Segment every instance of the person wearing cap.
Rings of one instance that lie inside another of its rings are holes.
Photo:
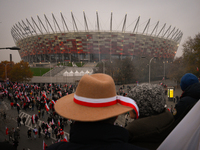
[[[70,131],[70,137],[69,142],[59,142],[48,147],[47,150],[61,150],[68,149],[66,150],[75,149],[79,149],[84,150],[93,149],[116,150],[120,149],[129,150],[138,150],[143,148],[138,147],[128,143],[129,134],[127,130],[121,127],[113,125],[118,115],[123,114],[134,109],[135,113],[135,118],[139,118],[139,112],[138,108],[136,104],[132,99],[125,97],[116,95],[115,84],[111,76],[104,74],[98,73],[96,74],[88,75],[84,75],[80,80],[75,93],[70,94],[59,99],[55,104],[55,111],[61,116],[65,118],[70,119],[75,121]]]
[[[179,123],[184,117],[196,103],[200,98],[200,84],[198,79],[194,74],[190,73],[186,73],[181,79],[181,81],[180,86],[183,92],[178,103],[175,106],[174,112],[173,113],[175,120],[177,120]]]
[[[164,140],[170,132],[172,130],[171,127],[173,124],[174,120],[173,116],[169,110],[165,108],[166,102],[164,91],[164,88],[160,85],[156,84],[143,83],[135,87],[128,93],[127,97],[129,97],[135,100],[139,108],[139,110],[140,118],[129,123],[126,127],[129,133],[130,139],[129,137],[129,142],[137,146],[140,146],[148,149],[152,149],[155,150]],[[134,110],[129,112],[130,118],[134,119],[133,118],[135,114]]]

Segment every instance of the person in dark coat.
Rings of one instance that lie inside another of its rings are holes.
[[[177,119],[179,123],[184,117],[196,103],[200,98],[200,84],[198,79],[194,74],[190,73],[186,73],[181,79],[181,81],[180,85],[183,92],[178,103],[175,106],[175,107],[173,114],[176,121]]]
[[[14,149],[17,150],[18,144],[19,143],[18,140],[14,140],[13,143]]]
[[[38,119],[39,119],[37,115],[35,115],[35,121],[37,125]]]
[[[18,114],[19,116],[20,106],[17,105],[17,108]]]
[[[138,118],[139,112],[138,108],[136,104],[132,99],[125,97],[116,95],[116,91],[115,84],[112,78],[108,75],[98,73],[100,74],[85,75],[82,77],[79,83],[75,94],[71,94],[63,97],[56,102],[55,107],[56,112],[61,116],[65,117],[76,121],[70,130],[70,142],[59,142],[48,147],[47,150],[69,150],[73,149],[90,150],[94,149],[111,150],[142,150],[143,148],[138,147],[128,143],[129,136],[127,130],[121,127],[113,125],[118,115],[122,114],[134,109],[136,113],[136,119]]]
[[[29,128],[27,132],[28,138],[28,139],[31,138],[32,140],[31,135],[31,129]]]
[[[18,115],[17,119],[18,127],[21,126],[21,119]]]
[[[139,110],[140,118],[129,123],[126,128],[128,130],[130,138],[129,137],[129,142],[137,146],[140,146],[145,148],[154,150],[158,148],[159,146],[164,140],[168,135],[172,129],[171,128],[174,122],[174,118],[172,114],[165,108],[166,102],[164,91],[163,87],[161,85],[144,83],[139,85],[135,87],[129,92],[127,96],[135,100],[139,108]],[[131,118],[133,119],[134,115],[134,111],[130,111],[129,113]]]
[[[22,119],[24,126],[25,126],[26,119],[25,115]]]
[[[39,125],[38,130],[38,135],[40,139],[41,136],[41,127]]]

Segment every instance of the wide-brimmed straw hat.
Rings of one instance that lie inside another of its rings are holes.
[[[98,121],[110,118],[127,112],[134,109],[136,113],[137,119],[139,115],[138,113],[139,111],[135,101],[127,97],[119,96],[116,95],[115,84],[111,76],[105,74],[97,73],[98,74],[88,75],[84,75],[80,80],[75,93],[71,94],[70,94],[59,99],[55,104],[55,109],[58,114],[66,118],[71,119],[77,121]]]

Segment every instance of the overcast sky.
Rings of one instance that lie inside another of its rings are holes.
[[[77,23],[84,26],[83,17],[83,10],[84,10],[88,20],[89,27],[95,28],[96,10],[98,11],[99,16],[101,24],[101,28],[105,30],[109,30],[109,22],[111,11],[113,12],[113,25],[113,29],[114,28],[120,31],[125,14],[127,13],[127,21],[126,28],[132,30],[133,30],[135,23],[136,19],[140,16],[140,20],[141,28],[150,17],[151,19],[150,25],[151,24],[153,28],[158,21],[160,21],[159,26],[162,27],[165,22],[168,28],[171,25],[177,29],[180,29],[183,33],[183,37],[179,46],[177,54],[179,58],[182,54],[182,44],[187,40],[189,36],[193,38],[197,34],[200,32],[200,0],[0,0],[0,47],[8,47],[15,46],[14,40],[11,35],[11,29],[15,23],[17,23],[22,20],[28,19],[29,21],[31,17],[36,19],[37,15],[43,19],[44,13],[50,19],[52,12],[56,18],[60,18],[60,11],[67,21],[71,22],[71,18],[70,14],[72,10],[74,15],[77,20]],[[17,51],[1,50],[0,53],[0,61],[9,60],[9,55],[12,54],[13,62],[19,62],[21,59]]]

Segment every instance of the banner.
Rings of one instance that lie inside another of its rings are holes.
[[[195,105],[182,120],[174,129],[163,142],[158,148],[158,150],[162,150],[166,149],[171,150],[200,150],[200,117],[199,113],[200,107],[200,99]]]

